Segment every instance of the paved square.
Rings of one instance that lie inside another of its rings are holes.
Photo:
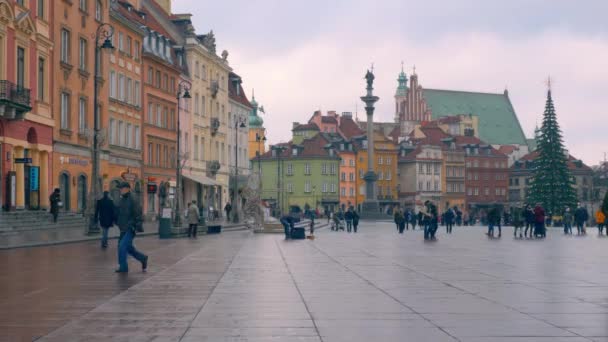
[[[314,241],[284,241],[280,235],[255,235],[248,232],[236,232],[203,237],[196,241],[182,239],[168,241],[146,238],[136,240],[137,246],[151,255],[151,268],[147,274],[141,274],[136,263],[131,264],[132,273],[125,277],[113,274],[115,250],[99,251],[96,243],[1,251],[0,339],[9,341],[39,337],[39,341],[414,341],[477,341],[491,342],[554,341],[559,342],[608,341],[608,239],[595,236],[595,230],[585,237],[562,236],[559,230],[551,230],[546,240],[513,240],[511,229],[505,229],[501,239],[488,239],[480,228],[457,228],[447,237],[440,227],[439,241],[425,244],[420,231],[397,234],[392,223],[364,223],[359,234],[321,230]]]

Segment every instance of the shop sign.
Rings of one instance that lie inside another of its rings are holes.
[[[80,159],[73,157],[60,156],[59,159],[61,164],[69,164],[83,166],[87,166],[89,162],[88,160]]]
[[[137,178],[137,174],[132,173],[128,172],[123,172],[121,175],[122,179],[128,182],[134,182]]]
[[[30,185],[30,191],[38,191],[39,189],[39,167],[30,167],[29,181]]]
[[[32,162],[32,158],[15,158],[14,162],[17,164],[31,164]]]

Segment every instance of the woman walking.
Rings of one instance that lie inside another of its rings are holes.
[[[49,198],[50,204],[50,212],[52,215],[54,224],[55,223],[57,223],[59,208],[61,205],[60,189],[55,187],[54,191]]]

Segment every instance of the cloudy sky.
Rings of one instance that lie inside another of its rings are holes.
[[[359,98],[364,92],[364,73],[373,61],[376,73],[375,92],[380,97],[375,116],[380,121],[392,121],[394,114],[394,94],[397,76],[404,61],[408,75],[415,64],[421,86],[426,88],[502,92],[507,86],[513,104],[527,136],[532,136],[535,124],[540,123],[545,101],[547,75],[553,79],[553,93],[558,117],[567,146],[574,155],[590,165],[597,164],[608,150],[608,23],[608,0],[415,0],[310,0],[306,1],[260,0],[205,1],[195,0],[174,0],[173,13],[192,12],[198,34],[214,29],[219,50],[228,49],[231,66],[244,78],[244,86],[250,94],[254,87],[256,98],[266,109],[265,120],[270,142],[287,141],[290,137],[291,122],[305,122],[315,110],[357,111],[363,119],[363,105]]]

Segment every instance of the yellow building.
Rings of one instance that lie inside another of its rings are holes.
[[[374,131],[374,152],[376,160],[374,164],[374,171],[377,177],[376,186],[377,199],[380,203],[380,207],[385,211],[398,203],[397,159],[398,153],[397,145],[380,131]],[[360,206],[365,199],[365,182],[363,178],[367,170],[367,137],[354,138],[357,152],[356,160],[357,180],[356,182],[358,211]]]
[[[249,129],[248,144],[249,158],[253,164],[253,170],[256,170],[257,166],[255,160],[256,157],[264,154],[266,150],[265,151],[266,134],[265,129],[263,125],[263,120],[258,114],[259,112],[263,112],[263,107],[259,107],[253,94],[251,104],[253,108],[249,117]]]

